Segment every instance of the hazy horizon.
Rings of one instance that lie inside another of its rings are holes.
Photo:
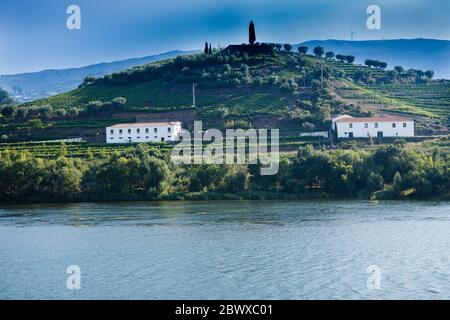
[[[64,67],[60,67],[48,68],[37,70],[20,72],[16,73],[0,73],[0,75],[8,76],[9,75],[15,75],[33,73],[45,71],[62,70],[82,68],[105,63],[112,63],[120,61],[124,61],[128,60],[144,58],[150,56],[155,56],[166,53],[180,51],[184,52],[201,51],[199,48],[193,49],[181,49],[175,48],[170,50],[162,52],[157,52],[141,56],[133,57],[120,58],[111,60],[101,60],[87,64],[81,65],[76,65]],[[352,40],[344,39],[312,39],[300,42],[294,42],[291,44],[295,45],[304,43],[312,41],[339,41],[356,42],[379,41],[405,40],[427,40],[446,41],[450,41],[450,40],[446,39],[417,38],[399,38],[395,39],[381,39],[377,40],[369,39],[356,39]]]

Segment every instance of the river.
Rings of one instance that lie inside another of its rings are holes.
[[[45,205],[0,207],[0,299],[450,299],[450,202],[294,201],[233,201],[181,202]],[[80,289],[68,289],[66,283],[69,276],[66,272],[68,266],[79,266]]]

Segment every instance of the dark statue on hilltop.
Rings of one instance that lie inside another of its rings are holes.
[[[270,44],[264,43],[256,43],[256,37],[255,26],[253,21],[250,21],[249,28],[249,44],[234,45],[230,45],[226,48],[221,51],[227,55],[235,55],[239,56],[245,54],[250,56],[259,55],[274,55],[274,46]]]
[[[254,23],[255,22],[251,21],[249,27],[249,42],[252,46],[256,41],[256,35]]]

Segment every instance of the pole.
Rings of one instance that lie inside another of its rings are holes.
[[[193,97],[193,106],[195,109],[196,105],[195,90],[195,83],[193,83],[192,91]]]
[[[323,77],[323,66],[324,62],[322,60],[321,67],[321,85],[322,89],[324,88]]]

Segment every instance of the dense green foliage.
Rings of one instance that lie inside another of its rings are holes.
[[[417,199],[448,198],[450,194],[450,156],[436,149],[430,153],[416,151],[400,144],[380,147],[372,150],[323,151],[315,150],[310,146],[300,148],[296,155],[281,157],[279,174],[271,176],[261,176],[260,165],[194,165],[174,166],[170,160],[167,152],[142,144],[98,157],[90,153],[89,160],[69,157],[67,146],[61,144],[56,159],[39,158],[27,151],[6,150],[0,153],[0,201],[14,203],[29,202],[127,200],[184,199],[200,199],[217,198],[224,199],[271,198],[312,198],[337,197],[342,198],[355,197],[379,199]]]

